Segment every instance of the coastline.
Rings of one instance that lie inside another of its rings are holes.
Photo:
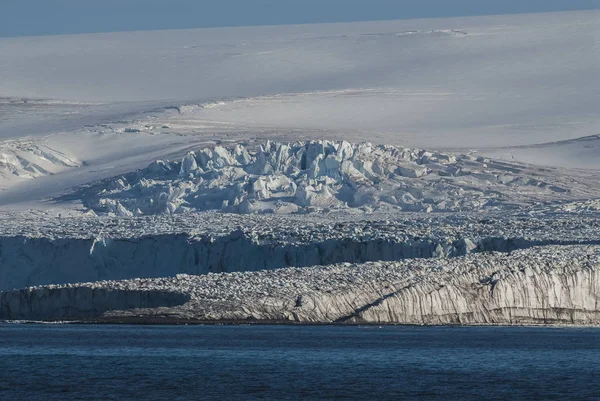
[[[519,327],[526,328],[587,328],[600,329],[600,324],[588,324],[548,323],[515,323],[511,324],[491,323],[467,324],[422,324],[378,322],[301,322],[285,320],[210,320],[188,319],[133,317],[108,317],[104,318],[51,321],[25,320],[0,320],[0,324],[11,325],[91,325],[124,326],[239,326],[272,326],[305,327],[358,327],[381,328],[386,327],[461,328],[480,328],[484,327],[509,328]]]

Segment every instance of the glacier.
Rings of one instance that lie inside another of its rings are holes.
[[[101,321],[106,322],[241,322],[457,324],[598,324],[598,247],[600,243],[600,168],[597,101],[600,92],[597,54],[598,10],[562,13],[275,27],[254,27],[0,39],[0,138],[0,319]]]
[[[201,146],[268,139],[284,143],[299,140],[345,140],[461,154],[473,152],[481,156],[555,167],[598,168],[598,159],[582,138],[597,134],[598,67],[594,39],[598,30],[598,10],[580,12],[299,26],[236,28],[24,38],[0,38],[2,80],[0,86],[0,152],[10,161],[0,168],[0,209],[7,210],[71,208],[71,204],[49,205],[43,200],[56,197],[71,188],[141,169],[156,160],[178,160]],[[49,149],[65,157],[68,165],[49,163],[36,155],[35,149]],[[16,153],[35,168],[33,175],[26,164],[12,158]]]
[[[81,200],[82,204],[95,212],[125,217],[165,213],[169,214],[216,210],[232,213],[273,213],[278,214],[303,213],[325,209],[359,208],[363,210],[386,209],[414,212],[442,212],[499,210],[553,200],[576,199],[587,196],[598,187],[594,179],[588,179],[584,190],[570,184],[567,173],[537,171],[526,165],[462,154],[454,154],[393,146],[335,141],[314,140],[288,143],[270,141],[247,145],[215,146],[191,151],[178,162],[156,161],[144,169],[89,185],[62,197]],[[600,198],[600,187],[596,196]]]
[[[198,274],[251,271],[373,261],[385,261],[450,258],[472,253],[498,251],[505,252],[545,245],[593,245],[600,242],[598,216],[600,211],[583,207],[560,213],[553,211],[537,215],[525,213],[472,214],[414,214],[406,216],[391,214],[354,215],[340,214],[313,215],[309,220],[305,215],[240,215],[209,212],[184,215],[164,215],[137,217],[114,217],[38,218],[24,221],[11,215],[0,223],[0,265],[0,291],[39,285],[106,280],[165,277],[180,274]]]
[[[177,323],[228,322],[363,323],[427,324],[563,324],[600,325],[600,310],[598,303],[600,292],[600,248],[596,246],[552,246],[515,251],[509,254],[485,253],[449,259],[395,262],[375,262],[362,265],[342,264],[311,268],[291,268],[272,271],[214,274],[200,276],[180,275],[170,278],[111,281],[30,288],[0,293],[0,318],[36,320],[86,320],[98,322],[127,322],[144,321]]]

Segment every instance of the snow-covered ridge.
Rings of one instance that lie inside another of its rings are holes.
[[[18,178],[34,178],[52,174],[59,172],[67,168],[79,167],[81,163],[59,151],[39,143],[32,141],[6,141],[0,143],[0,178],[7,180]]]
[[[233,321],[274,321],[343,323],[465,324],[600,324],[600,311],[597,300],[600,295],[600,247],[554,246],[517,251],[510,254],[488,253],[450,259],[368,263],[362,265],[342,264],[320,267],[198,276],[182,275],[169,278],[112,281],[31,288],[0,293],[0,319],[22,319],[55,320],[88,318],[113,321],[131,318],[141,321]]]
[[[600,170],[600,134],[596,134],[573,139],[528,145],[485,149],[482,153],[489,157],[499,158],[509,160],[517,160],[526,163],[541,165],[563,166],[573,168],[579,168]]]
[[[235,145],[230,147],[217,146],[190,152],[179,162],[156,161],[145,169],[104,181],[81,189],[69,195],[67,199],[81,199],[83,204],[96,212],[126,216],[213,210],[237,213],[274,213],[283,214],[328,209],[360,208],[366,211],[383,208],[405,211],[441,212],[509,209],[536,202],[579,198],[578,188],[568,189],[568,181],[562,181],[549,171],[545,174],[528,170],[528,166],[467,155],[459,155],[393,146],[323,140],[291,143],[269,142],[256,146]],[[593,191],[593,187],[585,187],[585,191]]]

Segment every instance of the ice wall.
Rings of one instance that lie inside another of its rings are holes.
[[[57,289],[49,288],[0,293],[0,319],[29,320],[46,320],[79,319],[95,317],[112,310],[117,310],[141,308],[148,308],[171,307],[184,304],[190,299],[189,295],[173,292],[149,290],[145,291],[118,291],[107,289],[84,287],[75,287]]]
[[[180,275],[170,278],[126,280],[32,288],[0,293],[0,319],[39,319],[43,320],[90,319],[109,322],[130,319],[147,322],[158,317],[172,322],[243,321],[267,322],[326,323],[477,324],[563,324],[600,325],[600,246],[546,246],[506,253],[478,253],[456,258],[407,260],[396,262],[372,262],[359,265],[347,264],[302,268],[292,268],[254,272],[214,274],[200,276]]]
[[[310,243],[292,243],[263,241],[247,236],[242,231],[235,231],[227,235],[215,238],[206,236],[194,237],[186,235],[161,235],[122,239],[58,239],[17,237],[0,237],[0,290],[51,284],[56,284],[137,278],[167,277],[182,273],[193,274],[203,274],[213,272],[238,272],[324,265],[346,262],[351,263],[361,263],[369,261],[391,261],[416,258],[437,258],[458,256],[479,251],[509,251],[544,244],[561,243],[553,240],[536,241],[520,238],[492,238],[448,240],[433,238],[397,239],[332,238]]]
[[[600,325],[600,248],[562,247],[552,246],[519,251],[509,254],[477,254],[464,257],[435,261],[429,260],[388,263],[377,262],[361,266],[345,266],[319,274],[314,271],[296,276],[294,281],[301,291],[274,290],[266,291],[258,284],[254,299],[248,294],[240,304],[233,302],[225,308],[199,312],[200,317],[208,319],[276,321],[355,323],[393,323],[427,325],[450,324],[569,324]],[[206,302],[211,298],[199,296]]]

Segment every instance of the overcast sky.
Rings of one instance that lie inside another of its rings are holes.
[[[170,29],[231,26],[311,23],[458,16],[575,10],[600,8],[600,0],[209,0],[0,0],[0,36],[40,35],[141,30]]]

